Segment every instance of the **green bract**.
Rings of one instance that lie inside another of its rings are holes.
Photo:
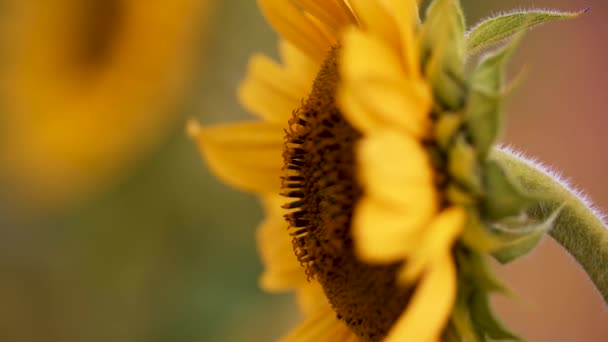
[[[484,175],[484,183],[486,190],[486,195],[481,203],[481,210],[483,217],[491,221],[495,221],[524,214],[529,207],[537,202],[540,198],[527,193],[523,188],[506,174],[501,165],[494,161],[487,161],[483,167]]]
[[[466,50],[468,54],[473,54],[481,50],[512,36],[512,35],[548,21],[575,18],[588,11],[589,8],[576,12],[565,12],[541,10],[515,11],[487,19],[474,26],[468,31],[466,41]]]
[[[432,82],[436,96],[436,100],[442,107],[451,108],[461,106],[464,100],[464,91],[463,87],[465,51],[464,46],[465,39],[464,35],[465,29],[461,8],[457,1],[449,0],[437,0],[430,4],[422,30],[422,53],[427,59],[424,70],[427,78]]]
[[[492,253],[495,258],[502,263],[507,263],[521,256],[526,254],[534,248],[551,228],[561,211],[561,207],[552,212],[545,220],[540,220],[526,216],[517,218],[513,221],[506,220],[492,227],[496,235],[501,237],[505,241],[503,245]]]
[[[500,130],[503,94],[502,89],[505,82],[505,69],[508,61],[518,43],[519,39],[514,39],[513,41],[482,59],[478,66],[469,77],[469,92],[468,99],[465,110],[465,115],[467,123],[467,127],[473,141],[482,157],[486,157],[489,150],[495,143]]]
[[[486,341],[490,339],[521,339],[509,331],[493,316],[488,299],[491,292],[505,292],[504,287],[494,278],[486,264],[486,255],[492,255],[501,262],[506,263],[526,254],[532,250],[553,224],[560,211],[559,207],[540,220],[532,218],[527,210],[540,204],[544,198],[523,188],[498,161],[488,159],[501,131],[503,101],[505,96],[505,68],[524,32],[529,28],[550,20],[574,18],[585,12],[567,13],[544,11],[519,11],[491,18],[478,24],[465,34],[465,24],[460,4],[458,0],[435,0],[429,5],[421,32],[422,59],[423,69],[434,90],[434,138],[437,163],[446,166],[445,194],[447,202],[464,206],[467,210],[468,220],[463,234],[454,251],[459,269],[458,297],[450,323],[443,339],[449,341]],[[468,56],[506,40],[505,43],[481,57],[470,73],[465,74],[465,64]]]

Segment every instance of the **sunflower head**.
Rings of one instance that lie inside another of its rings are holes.
[[[504,289],[488,271],[484,256],[492,254],[502,261],[509,261],[529,251],[552,222],[533,222],[525,212],[542,198],[524,191],[490,155],[500,129],[500,116],[504,93],[504,67],[523,31],[535,23],[572,14],[551,17],[543,12],[525,12],[489,19],[467,33],[459,2],[454,0],[433,0],[421,21],[416,0],[291,1],[260,0],[265,15],[287,42],[282,45],[283,64],[279,65],[259,57],[252,61],[250,72],[241,89],[242,102],[266,122],[226,127],[203,128],[193,124],[192,133],[200,139],[202,152],[219,175],[232,184],[260,193],[266,199],[279,192],[288,199],[282,207],[288,211],[269,210],[269,216],[284,215],[288,232],[280,232],[285,224],[264,224],[263,229],[284,235],[274,241],[264,238],[261,250],[276,250],[278,245],[292,247],[280,257],[292,259],[289,265],[275,256],[266,260],[269,267],[263,285],[270,289],[296,288],[299,293],[308,293],[309,281],[322,287],[322,299],[307,322],[287,339],[298,340],[331,333],[310,323],[332,322],[347,330],[339,333],[366,341],[412,341],[451,340],[484,341],[488,338],[516,338],[495,319],[488,305],[488,293]],[[475,52],[505,39],[507,41],[466,69]],[[304,277],[292,275],[300,263]],[[258,132],[235,137],[249,128]],[[274,101],[256,96],[273,96]]]
[[[28,213],[60,207],[97,192],[106,184],[124,175],[139,157],[162,139],[176,119],[175,108],[181,101],[189,79],[189,73],[195,66],[192,47],[204,25],[212,1],[202,0],[153,1],[145,4],[132,0],[51,0],[40,2],[6,0],[1,3],[0,40],[1,57],[0,102],[2,117],[0,127],[0,182],[19,209],[26,209]]]

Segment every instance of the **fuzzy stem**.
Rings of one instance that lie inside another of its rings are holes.
[[[564,206],[549,234],[568,251],[582,266],[608,304],[608,228],[598,213],[593,210],[585,199],[546,169],[508,150],[495,149],[490,157],[497,160],[508,169],[509,173],[518,179],[526,189],[547,196],[547,200],[531,209],[529,214],[538,219],[546,219],[557,207]]]

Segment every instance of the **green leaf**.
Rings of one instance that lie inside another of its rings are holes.
[[[502,232],[504,236],[510,236],[510,241],[498,250],[493,252],[492,254],[501,264],[506,264],[522,256],[526,255],[534,249],[545,235],[552,227],[562,208],[557,208],[544,222],[520,223],[515,227],[495,227],[495,230]]]
[[[465,39],[464,34],[465,29],[461,6],[458,0],[436,0],[428,7],[426,18],[422,28],[422,48],[424,59],[424,68],[425,74],[431,82],[437,99],[443,107],[453,110],[460,110],[463,104],[465,91],[464,72]]]
[[[512,42],[484,58],[473,72],[469,78],[470,90],[465,111],[465,116],[467,127],[474,144],[477,148],[482,159],[485,159],[490,149],[497,139],[501,127],[502,89],[506,75],[506,65],[520,39],[513,39]]]
[[[528,193],[517,183],[507,175],[502,166],[495,161],[490,160],[485,163],[483,171],[485,190],[485,196],[481,204],[482,210],[484,217],[490,221],[496,221],[511,216],[523,215],[529,206],[538,203],[539,197]]]
[[[537,10],[519,11],[502,15],[485,20],[476,25],[468,31],[467,35],[466,46],[467,54],[471,55],[489,46],[497,43],[517,33],[533,27],[545,22],[554,20],[573,19],[588,11],[588,8],[577,12],[563,12],[543,10]]]

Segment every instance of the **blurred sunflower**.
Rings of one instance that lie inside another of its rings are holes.
[[[2,47],[2,80],[0,84],[2,107],[2,131],[0,140],[1,174],[5,189],[9,189],[29,207],[56,205],[85,195],[122,173],[148,148],[166,134],[175,118],[176,109],[187,83],[197,50],[192,48],[200,42],[201,19],[205,18],[209,5],[207,0],[148,1],[120,0],[57,0],[34,2],[18,1],[4,1],[0,43]]]
[[[271,291],[295,289],[306,318],[284,341],[480,341],[517,338],[496,320],[489,306],[488,293],[504,290],[488,269],[484,255],[507,249],[502,260],[510,260],[529,251],[551,223],[537,224],[527,219],[526,209],[538,199],[520,188],[497,162],[487,157],[498,133],[505,62],[515,44],[507,44],[481,59],[470,75],[465,75],[465,25],[458,0],[435,0],[428,6],[424,23],[419,20],[417,0],[258,0],[264,15],[283,39],[279,44],[281,64],[261,55],[254,56],[238,94],[243,105],[260,119],[255,121],[204,127],[193,121],[188,127],[210,168],[226,183],[261,196],[267,216],[258,230],[259,247],[265,267],[260,286]],[[508,38],[534,21],[524,19],[506,31],[500,17],[475,48]],[[292,198],[287,204],[281,197]]]

